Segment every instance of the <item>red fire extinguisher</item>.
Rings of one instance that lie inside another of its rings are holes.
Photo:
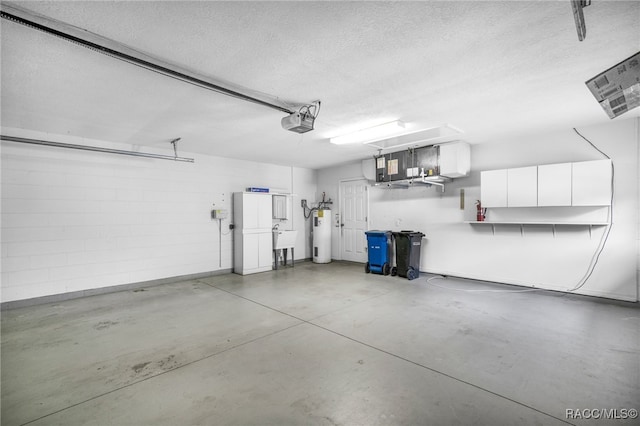
[[[486,216],[486,208],[482,208],[480,200],[477,200],[476,204],[477,210],[477,221],[484,221],[484,220]]]

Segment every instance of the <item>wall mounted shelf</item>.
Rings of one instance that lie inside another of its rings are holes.
[[[492,234],[495,235],[495,225],[515,225],[520,226],[521,235],[524,235],[524,226],[529,225],[542,225],[551,226],[553,230],[553,235],[555,238],[556,232],[556,226],[585,226],[589,227],[589,234],[591,238],[592,227],[610,226],[610,223],[606,222],[587,223],[585,222],[542,222],[530,221],[526,222],[508,221],[465,221],[464,223],[473,225],[492,226]]]
[[[380,186],[392,188],[408,188],[412,186],[416,186],[423,185],[430,186],[434,185],[439,187],[442,193],[446,192],[445,191],[445,183],[451,182],[453,179],[442,176],[428,176],[423,177],[418,177],[410,179],[406,179],[402,180],[385,182],[379,182],[375,183],[375,186]]]

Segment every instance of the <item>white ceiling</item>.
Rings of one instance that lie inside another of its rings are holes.
[[[181,136],[180,151],[316,168],[372,156],[377,150],[366,146],[333,146],[328,138],[358,127],[400,119],[414,126],[428,127],[449,123],[465,131],[461,138],[473,144],[513,139],[521,135],[578,127],[610,121],[583,82],[640,50],[640,1],[595,2],[585,9],[587,39],[579,43],[569,1],[328,2],[178,2],[156,1],[128,2],[13,2],[18,7],[89,30],[156,57],[208,76],[301,104],[321,99],[322,107],[314,131],[301,135],[282,130],[279,121],[286,114],[183,83],[3,19],[2,23],[1,125],[6,129],[24,129],[136,145],[171,148],[168,141]],[[638,108],[617,119],[640,117]]]

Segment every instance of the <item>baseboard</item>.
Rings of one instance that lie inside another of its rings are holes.
[[[488,277],[480,275],[468,274],[461,275],[457,272],[428,269],[420,272],[435,275],[452,276],[450,277],[493,283],[511,285],[536,289],[552,292],[556,292],[578,296],[597,298],[614,301],[637,303],[639,302],[632,297],[628,297],[621,295],[614,295],[607,293],[596,291],[590,291],[586,289],[580,289],[580,291],[570,292],[563,288],[548,285],[542,286],[535,286],[530,283],[516,280],[510,280],[497,277]]]
[[[233,269],[225,269],[214,271],[170,277],[146,281],[105,287],[58,294],[5,302],[0,303],[0,311],[32,306],[65,301],[85,297],[124,291],[129,291],[147,287],[162,285],[177,282],[204,278],[231,273]]]

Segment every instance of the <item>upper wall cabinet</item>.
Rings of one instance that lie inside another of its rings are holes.
[[[538,206],[572,206],[572,163],[563,163],[561,164],[555,164],[538,166]]]
[[[573,163],[567,163],[487,171],[481,172],[481,201],[483,207],[524,207],[547,206],[607,206],[611,204],[612,189],[611,184],[612,173],[611,159]]]
[[[612,173],[611,160],[602,160],[582,162],[572,164],[572,206],[595,206],[610,205],[612,192],[611,183]]]
[[[507,169],[499,170],[485,171],[481,172],[481,201],[483,207],[507,207]]]
[[[516,168],[507,170],[507,207],[533,207],[537,206],[537,166],[530,167]]]

